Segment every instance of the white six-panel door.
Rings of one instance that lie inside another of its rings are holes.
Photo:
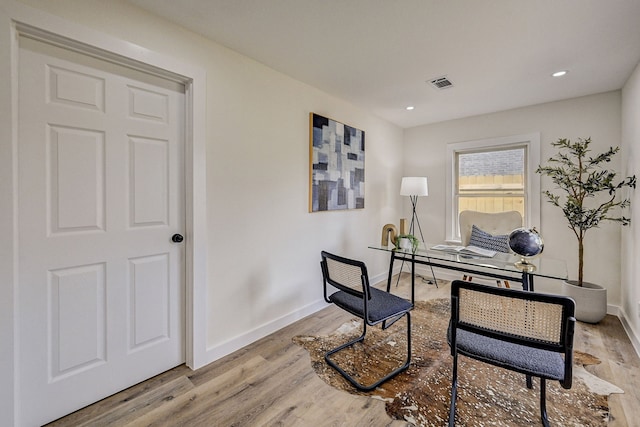
[[[184,245],[171,241],[174,234],[184,234],[184,88],[179,84],[22,37],[19,52],[19,139],[18,156],[19,204],[18,318],[19,328],[19,416],[23,425],[41,425],[184,362]]]

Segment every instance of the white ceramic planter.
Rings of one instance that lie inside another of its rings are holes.
[[[563,294],[572,298],[576,304],[576,311],[575,316],[577,320],[589,323],[598,323],[605,317],[607,309],[607,290],[601,286],[588,282],[584,282],[582,287],[577,286],[577,281],[570,280],[563,282]]]
[[[406,250],[411,250],[412,248],[412,243],[410,239],[406,238],[400,238],[399,245],[400,248]]]

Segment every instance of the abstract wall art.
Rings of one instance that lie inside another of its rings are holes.
[[[313,212],[364,208],[365,154],[365,132],[355,128],[314,113],[310,113],[310,184],[309,211]]]

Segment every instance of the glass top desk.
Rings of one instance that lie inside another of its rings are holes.
[[[566,280],[568,276],[566,262],[562,260],[547,258],[543,256],[535,258],[529,261],[535,267],[524,271],[516,267],[515,263],[521,259],[518,255],[502,253],[497,253],[493,258],[467,256],[444,251],[431,249],[435,244],[420,244],[420,246],[416,251],[397,249],[393,246],[371,245],[369,248],[390,253],[390,262],[387,285],[387,291],[390,290],[391,280],[393,273],[393,265],[396,260],[405,261],[411,264],[412,303],[414,301],[415,285],[415,264],[420,264],[457,271],[474,275],[512,281],[522,283],[523,289],[534,291],[534,277],[539,277],[562,280]]]

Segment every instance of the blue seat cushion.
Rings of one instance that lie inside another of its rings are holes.
[[[500,340],[464,330],[458,329],[456,338],[458,351],[464,354],[495,365],[536,376],[554,380],[564,380],[564,361],[560,353],[529,347],[523,345]]]
[[[408,301],[402,298],[384,291],[374,288],[370,288],[371,297],[368,302],[368,321],[375,323],[401,313],[411,310],[412,304]],[[349,294],[343,291],[339,291],[329,296],[329,300],[338,306],[361,318],[364,316],[364,309],[363,298]]]

